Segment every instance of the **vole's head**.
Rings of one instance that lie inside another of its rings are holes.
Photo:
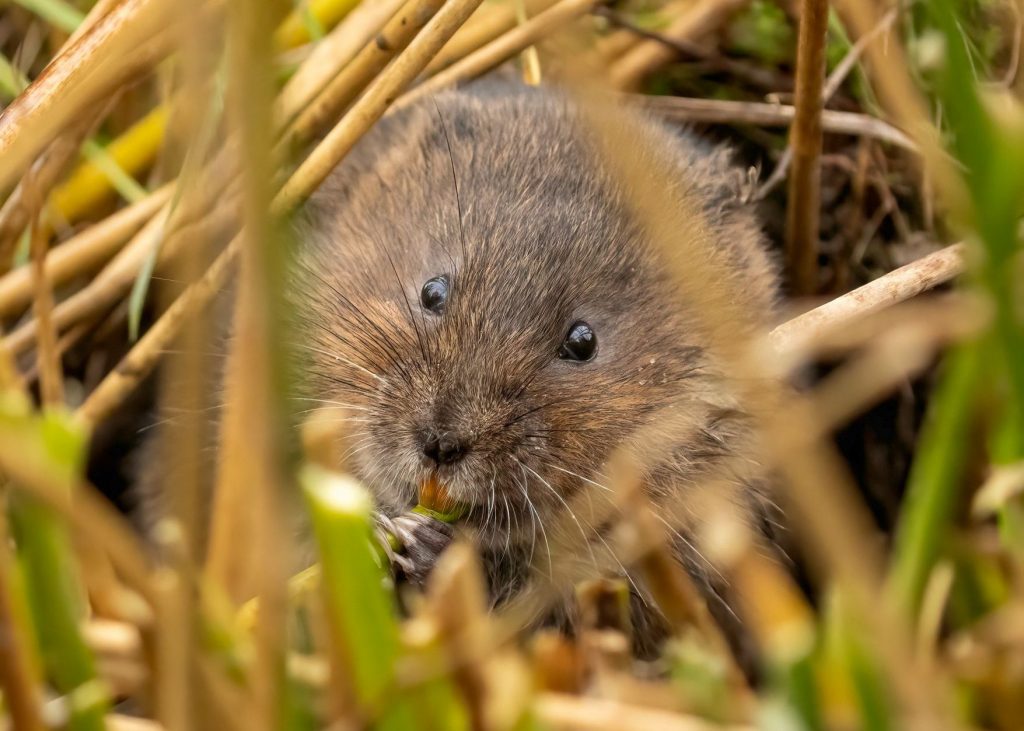
[[[627,212],[615,183],[598,168],[567,103],[540,92],[490,98],[451,93],[389,119],[336,171],[312,202],[294,298],[309,408],[340,406],[345,416],[345,457],[382,503],[401,512],[416,503],[417,485],[434,473],[454,498],[472,507],[466,520],[490,546],[541,540],[544,526],[583,490],[601,494],[601,466],[610,453],[657,408],[672,402],[695,412],[695,436],[705,427],[701,420],[716,409],[699,335],[676,305],[655,261]],[[690,150],[693,175],[723,174],[708,158]],[[650,125],[672,148],[684,144],[661,128]],[[732,231],[757,238],[745,220]],[[711,203],[711,218],[725,210]],[[676,148],[665,152],[686,159]]]

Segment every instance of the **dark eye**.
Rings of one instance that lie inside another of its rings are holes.
[[[593,358],[596,352],[597,346],[596,334],[586,322],[578,321],[572,325],[559,349],[559,358],[567,360],[587,361]]]
[[[421,291],[421,303],[424,308],[433,313],[440,314],[444,311],[448,296],[449,288],[448,278],[443,275],[429,279],[425,282]]]

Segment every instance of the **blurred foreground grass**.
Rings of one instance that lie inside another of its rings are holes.
[[[211,519],[215,559],[205,564],[193,546],[202,519],[183,484],[180,517],[156,530],[160,561],[81,477],[89,436],[136,387],[178,332],[201,337],[193,310],[221,286],[231,266],[181,242],[192,235],[212,250],[216,236],[196,226],[239,204],[251,223],[290,209],[315,187],[308,161],[335,163],[410,80],[433,89],[477,75],[523,52],[532,76],[558,65],[528,48],[570,26],[584,34],[620,88],[710,97],[746,153],[753,147],[780,166],[786,139],[753,123],[748,103],[773,94],[781,109],[792,103],[797,10],[788,2],[617,2],[597,15],[590,1],[485,2],[456,33],[470,2],[312,0],[294,6],[143,0],[15,2],[0,10],[1,90],[13,102],[0,120],[0,153],[10,184],[0,216],[0,271],[22,261],[0,280],[6,333],[0,376],[0,453],[5,509],[0,516],[0,672],[3,716],[17,729],[336,727],[399,729],[1024,729],[1024,338],[1019,221],[1024,190],[1024,113],[1020,97],[1021,10],[1014,3],[940,1],[912,4],[886,21],[880,4],[837,2],[821,43],[831,75],[850,61],[828,103],[863,122],[885,120],[913,139],[915,155],[872,138],[827,130],[819,193],[857,204],[832,221],[823,215],[814,293],[837,295],[879,269],[912,239],[964,240],[970,269],[954,293],[917,303],[844,321],[785,357],[804,362],[814,351],[844,352],[845,363],[805,396],[809,408],[793,412],[809,435],[862,409],[942,356],[891,548],[875,564],[877,535],[837,523],[797,526],[796,539],[814,556],[816,602],[809,601],[786,572],[751,548],[726,520],[717,524],[707,552],[739,590],[742,612],[764,659],[761,684],[751,689],[706,624],[684,626],[656,664],[628,657],[628,617],[611,627],[587,619],[574,639],[543,631],[518,641],[515,617],[488,614],[473,552],[459,545],[442,560],[425,594],[401,620],[372,525],[369,497],[356,482],[327,468],[313,441],[302,465],[286,464],[272,424],[255,476],[228,430],[221,490],[252,502],[251,523],[217,503]],[[283,585],[262,561],[290,549],[261,529],[286,484],[303,493],[315,536],[319,566]],[[270,320],[253,317],[239,398],[277,409]],[[302,161],[277,197],[254,160],[273,134]],[[844,491],[812,451],[776,456],[819,482],[821,502]],[[158,269],[196,284],[170,305],[153,304],[146,285]],[[265,250],[246,275],[272,289],[277,229],[257,224]],[[62,51],[75,60],[64,87],[24,86]],[[585,619],[622,593],[599,582],[577,590]],[[265,91],[258,66],[288,80],[276,101],[237,114]],[[79,58],[65,42],[84,22],[102,53]],[[245,150],[240,195],[224,180],[237,137]],[[46,103],[63,121],[50,136],[24,121]],[[148,306],[157,311],[134,346],[123,335]],[[175,365],[194,382],[205,376],[186,352]],[[226,31],[235,47],[232,62],[216,42]],[[120,333],[121,351],[93,344]],[[178,36],[182,16],[202,22]],[[330,129],[338,144],[313,144]],[[208,103],[182,104],[185,92]],[[68,355],[85,348],[84,366]]]

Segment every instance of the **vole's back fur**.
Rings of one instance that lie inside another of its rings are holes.
[[[621,186],[598,162],[571,101],[559,93],[499,84],[446,93],[385,118],[356,148],[311,199],[300,227],[300,254],[291,296],[297,318],[296,347],[303,359],[301,391],[315,406],[341,406],[347,415],[343,457],[391,516],[415,505],[418,484],[433,471],[454,497],[473,507],[463,524],[481,546],[496,602],[530,591],[532,576],[551,576],[567,596],[573,580],[627,571],[609,549],[610,520],[594,504],[609,505],[602,467],[613,450],[649,422],[657,409],[673,407],[684,425],[672,449],[651,467],[645,486],[657,513],[676,537],[676,554],[707,593],[712,611],[728,625],[734,621],[725,588],[693,545],[705,499],[698,486],[710,484],[759,526],[765,518],[752,434],[723,374],[707,356],[697,318],[679,307],[661,263],[629,211]],[[777,282],[752,211],[740,201],[744,175],[730,164],[729,154],[638,113],[635,124],[646,141],[636,154],[657,154],[678,172],[678,190],[667,191],[666,202],[685,195],[697,201],[715,248],[729,263],[730,278],[705,285],[726,288],[770,322]],[[579,362],[558,357],[560,345],[575,322],[587,322],[599,344],[592,360]],[[425,281],[446,277],[448,297],[439,315],[420,304]],[[649,607],[639,615],[641,646],[656,640],[657,612]],[[432,440],[458,446],[457,457],[439,461],[426,445]],[[637,577],[630,577],[641,607],[646,592]]]

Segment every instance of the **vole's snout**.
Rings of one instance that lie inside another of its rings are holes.
[[[439,435],[436,431],[430,430],[425,433],[422,439],[422,451],[425,456],[434,466],[449,465],[458,462],[469,451],[470,445],[468,440],[449,433]]]

